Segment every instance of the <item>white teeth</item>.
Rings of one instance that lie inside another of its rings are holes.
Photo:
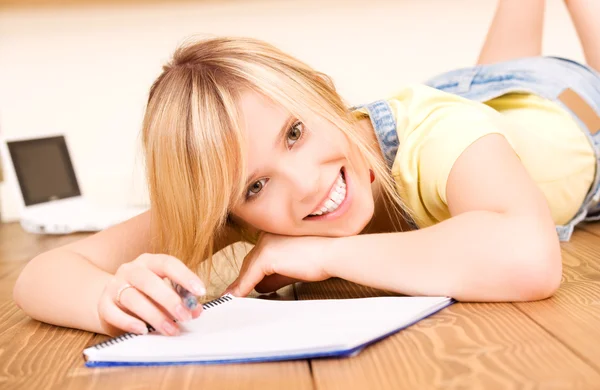
[[[319,216],[329,212],[331,212],[338,208],[345,198],[346,192],[346,184],[344,179],[340,173],[336,182],[330,193],[328,198],[318,211],[314,213],[310,214],[311,215]]]
[[[344,197],[343,195],[337,192],[332,196],[332,200],[338,205],[343,201]]]

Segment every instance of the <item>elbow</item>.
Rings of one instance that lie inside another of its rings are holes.
[[[31,315],[28,310],[28,297],[31,297],[32,289],[34,288],[32,285],[31,275],[32,267],[34,268],[38,258],[36,257],[29,261],[28,263],[20,273],[17,279],[13,288],[13,300],[18,307],[29,315]]]
[[[24,280],[24,271],[26,270],[22,270],[13,288],[13,300],[18,307],[23,310],[23,306],[24,284],[26,283]]]
[[[559,242],[555,234],[550,237],[534,240],[529,240],[528,243],[522,246],[522,251],[515,258],[519,260],[515,267],[515,276],[511,278],[516,295],[515,300],[520,301],[533,301],[545,299],[551,297],[558,289],[560,285],[562,277],[562,255]]]

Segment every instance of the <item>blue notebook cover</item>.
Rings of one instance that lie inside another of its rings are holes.
[[[249,298],[235,298],[231,294],[203,304],[204,311],[200,317],[182,325],[182,335],[169,337],[153,332],[144,336],[128,333],[84,349],[87,367],[141,366],[242,363],[354,356],[367,346],[398,332],[454,303],[453,299],[446,297],[382,297],[351,299],[292,301],[273,301]],[[202,356],[196,360],[193,356]]]

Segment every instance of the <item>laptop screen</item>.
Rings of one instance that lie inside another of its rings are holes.
[[[67,147],[65,140],[63,136],[56,137],[7,142],[8,147],[24,201],[25,205],[28,206],[49,201],[77,196],[81,195]]]

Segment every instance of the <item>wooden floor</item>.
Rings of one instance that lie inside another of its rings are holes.
[[[521,388],[564,389],[569,388],[600,389],[600,223],[585,226],[576,232],[571,242],[563,244],[564,272],[561,288],[553,298],[539,302],[487,304],[457,303],[414,325],[367,348],[354,358],[230,365],[116,368],[85,368],[81,350],[92,344],[104,340],[105,336],[43,324],[27,317],[12,301],[12,288],[21,269],[30,258],[40,252],[76,239],[82,236],[48,237],[25,234],[16,224],[0,225],[0,388],[46,389],[164,389],[405,389],[452,388],[502,389]],[[321,283],[302,285],[295,290],[299,299],[371,296],[379,292],[336,280]],[[232,273],[226,270],[218,274],[222,276]]]

